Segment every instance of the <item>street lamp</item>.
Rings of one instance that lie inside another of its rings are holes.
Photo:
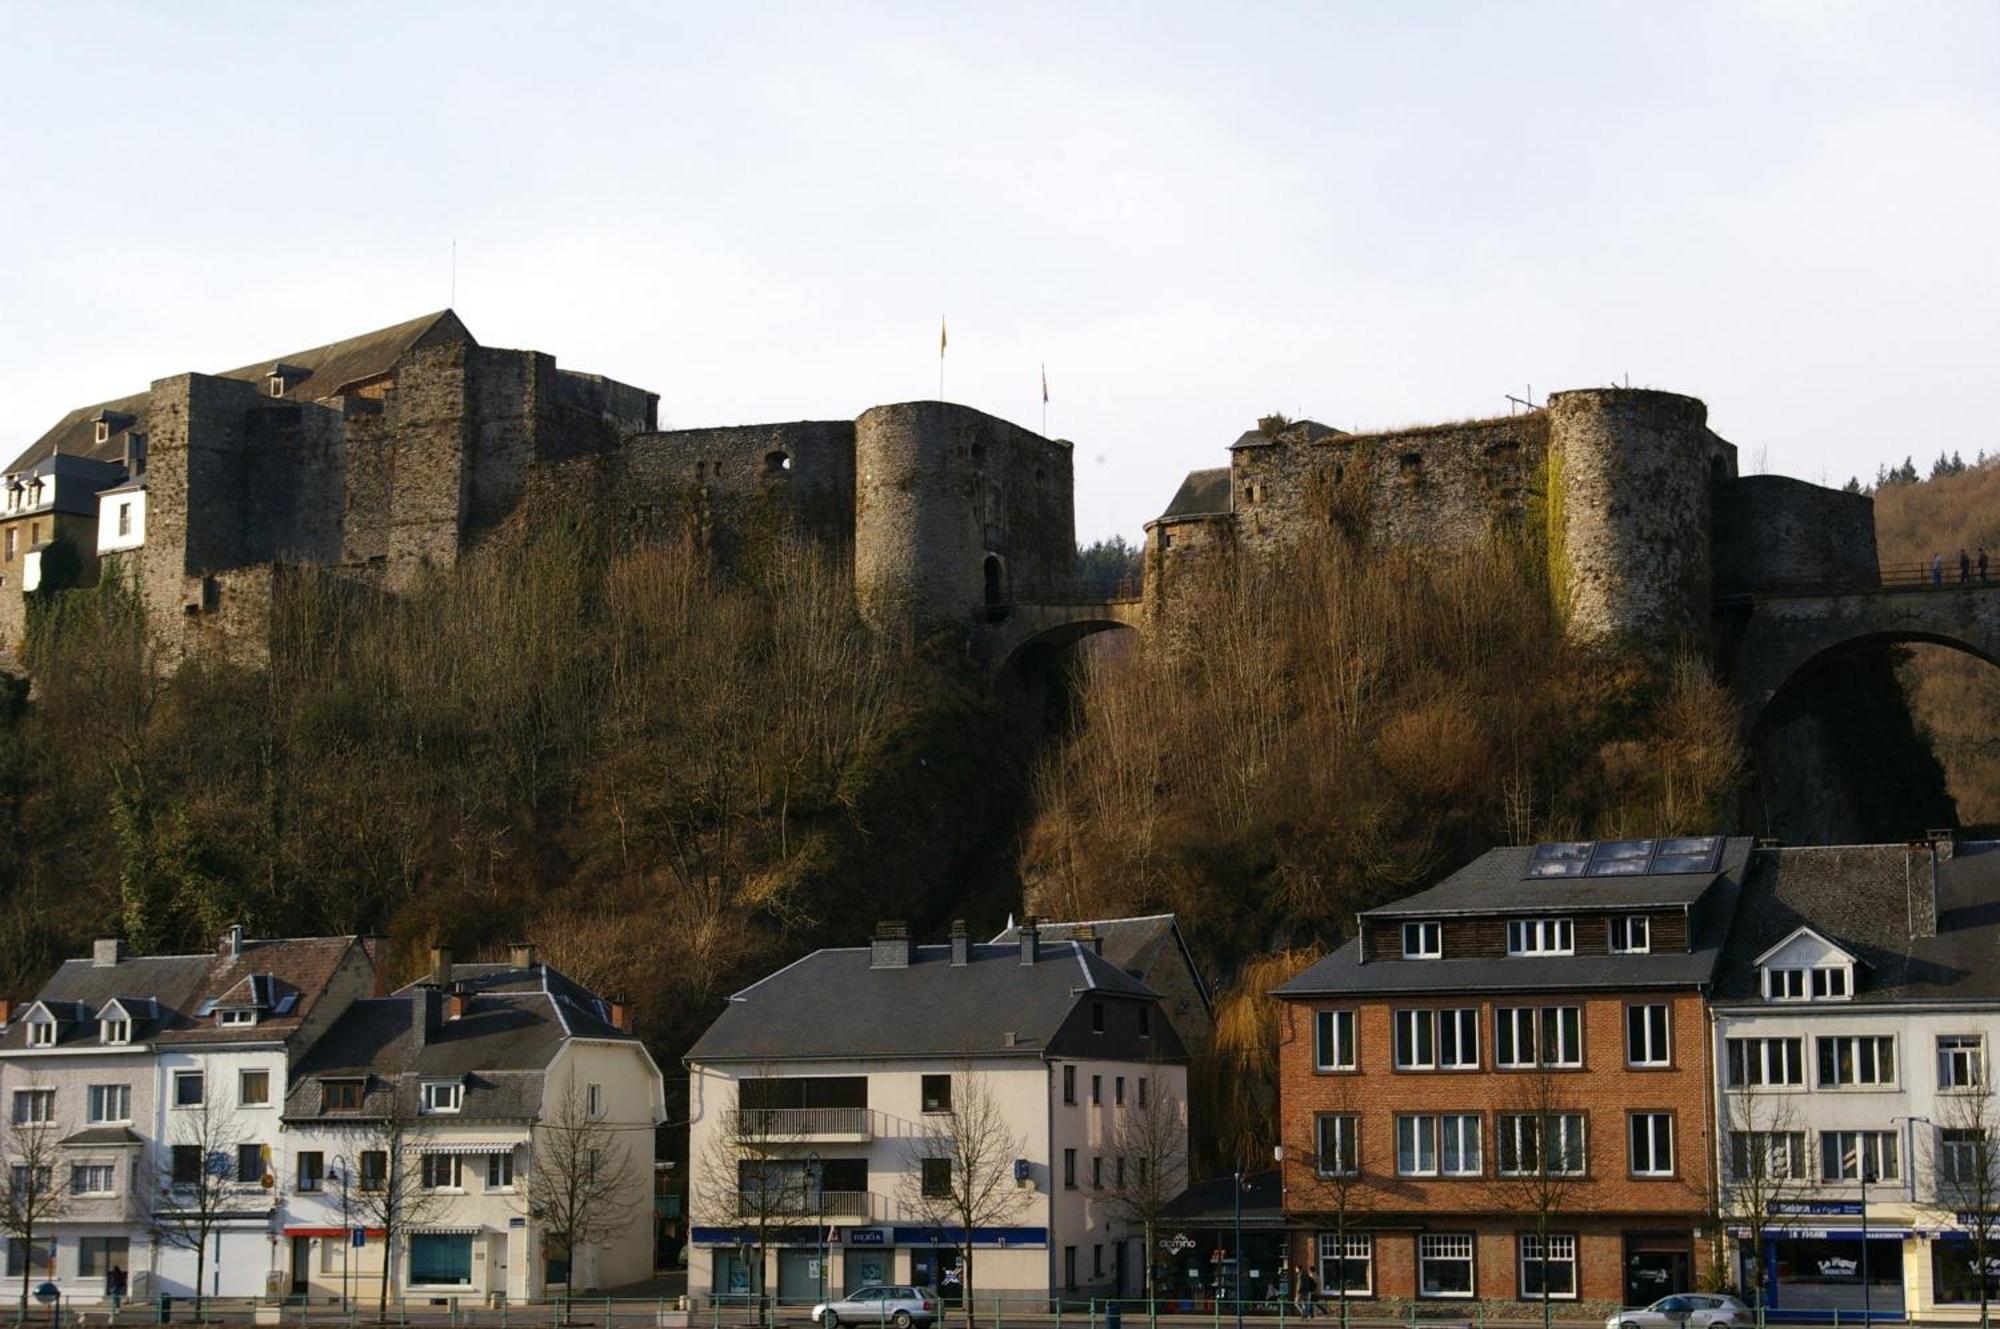
[[[819,1249],[817,1271],[819,1301],[824,1302],[827,1297],[827,1239],[823,1176],[823,1164],[820,1156],[816,1150],[808,1153],[807,1164],[812,1187]]]
[[[1242,1188],[1245,1166],[1239,1149],[1234,1176],[1234,1246],[1233,1251],[1234,1263],[1231,1287],[1236,1302],[1235,1315],[1236,1329],[1242,1329],[1244,1321],[1243,1294],[1244,1263],[1242,1229]]]

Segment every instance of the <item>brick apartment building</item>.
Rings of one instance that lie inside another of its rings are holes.
[[[1310,1267],[1326,1295],[1458,1305],[1556,1300],[1563,1315],[1597,1313],[1693,1288],[1713,1257],[1709,1198],[1715,1140],[1705,999],[1733,913],[1751,843],[1715,838],[1567,843],[1494,849],[1432,889],[1359,915],[1356,937],[1281,988],[1280,1115],[1284,1193],[1293,1267]]]

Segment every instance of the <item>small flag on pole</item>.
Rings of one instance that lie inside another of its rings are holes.
[[[948,339],[946,322],[943,316],[941,316],[940,335],[940,358],[944,356],[948,343]]]
[[[1041,385],[1042,400],[1045,406],[1049,400],[1049,393],[1045,362],[1041,368]]]

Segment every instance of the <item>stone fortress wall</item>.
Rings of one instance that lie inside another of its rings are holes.
[[[1876,561],[1871,500],[1777,477],[1738,477],[1736,447],[1709,429],[1705,404],[1691,397],[1646,389],[1604,388],[1554,393],[1543,406],[1510,417],[1353,435],[1307,421],[1266,420],[1231,446],[1227,471],[1193,473],[1166,512],[1146,527],[1146,594],[1151,618],[1171,612],[1176,584],[1230,550],[1264,558],[1308,540],[1345,536],[1368,544],[1418,550],[1443,558],[1477,560],[1483,543],[1498,529],[1532,527],[1545,543],[1571,632],[1584,639],[1712,646],[1715,597],[1799,583],[1873,585]]]

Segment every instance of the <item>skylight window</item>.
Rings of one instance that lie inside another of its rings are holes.
[[[1536,845],[1531,851],[1526,878],[1640,876],[1714,873],[1719,866],[1724,840],[1719,836],[1638,840],[1553,842]]]

